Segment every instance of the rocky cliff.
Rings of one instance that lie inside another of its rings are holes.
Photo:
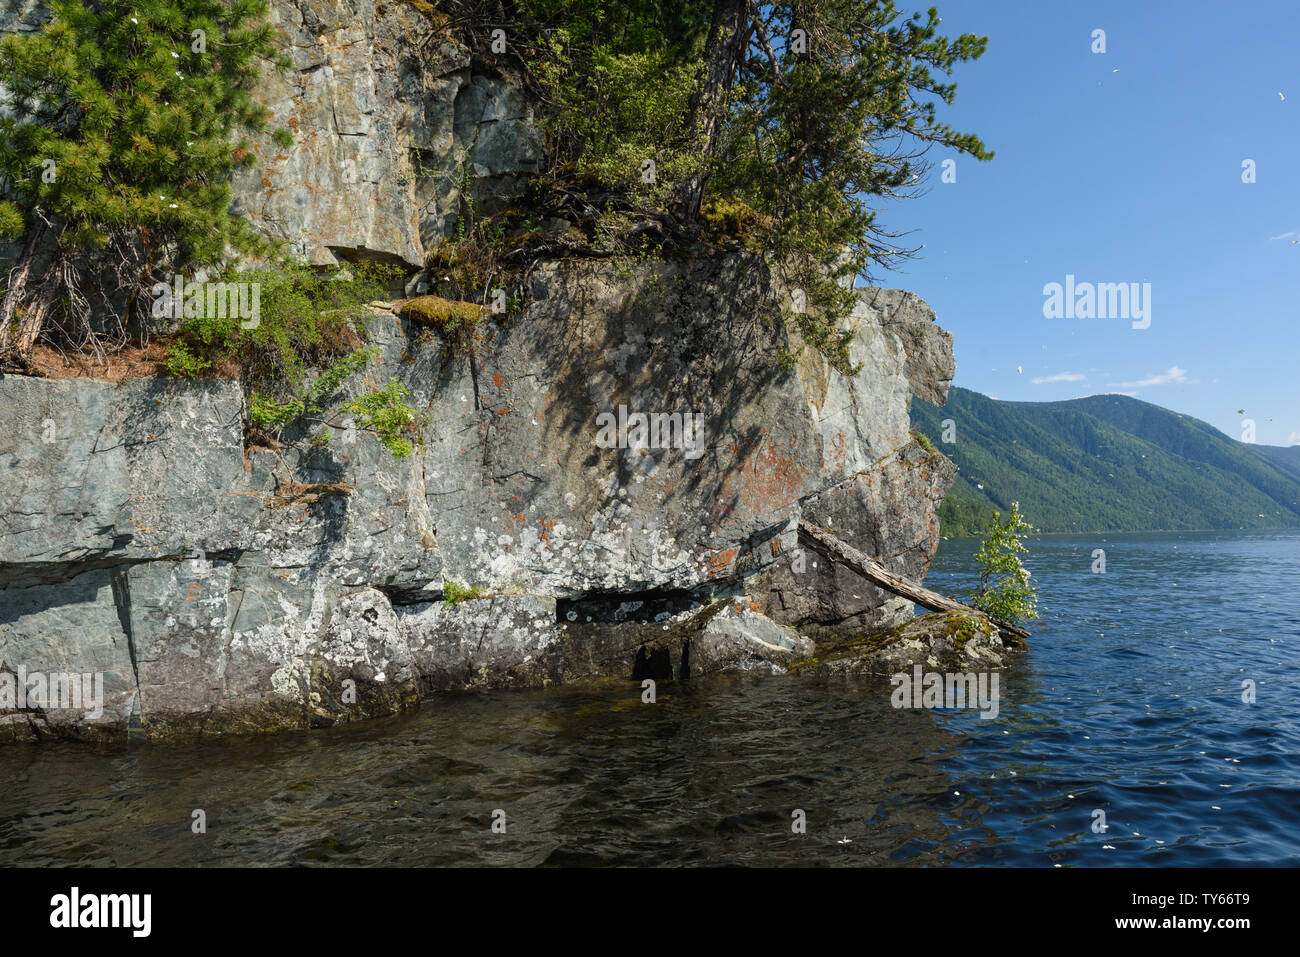
[[[485,322],[473,350],[453,350],[379,308],[363,334],[382,356],[366,374],[375,383],[397,377],[426,416],[422,445],[411,459],[395,460],[365,436],[277,450],[246,445],[244,392],[237,381],[0,378],[0,672],[103,674],[104,715],[0,704],[0,740],[295,729],[390,713],[435,690],[479,686],[530,687],[591,676],[682,677],[732,669],[782,671],[813,654],[813,639],[848,637],[907,621],[912,607],[798,549],[793,526],[804,515],[907,576],[922,577],[939,542],[936,508],[955,475],[948,461],[917,446],[908,430],[911,397],[942,403],[953,374],[952,342],[920,299],[901,290],[863,289],[853,316],[855,375],[844,376],[807,349],[792,369],[774,359],[783,341],[756,318],[764,280],[741,250],[630,265],[598,260],[539,261],[530,271],[524,310]],[[241,211],[319,265],[365,257],[421,265],[428,247],[451,230],[462,189],[486,203],[510,200],[539,157],[528,104],[508,78],[477,73],[470,57],[408,3],[302,2],[276,4],[296,70],[266,77],[265,100],[297,137],[288,151],[264,142],[262,167],[239,182]],[[678,414],[702,427],[696,442],[607,442],[597,417]],[[477,586],[484,596],[453,603],[448,583]]]

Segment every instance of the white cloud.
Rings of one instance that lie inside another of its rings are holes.
[[[1110,385],[1117,389],[1132,389],[1171,384],[1184,384],[1188,383],[1186,370],[1177,366],[1173,366],[1164,373],[1155,375],[1143,380],[1121,383],[1111,383]]]
[[[1286,443],[1288,446],[1300,444],[1300,432],[1292,431],[1289,436]]]
[[[1294,230],[1275,236],[1269,237],[1269,241],[1273,241],[1277,240],[1286,239],[1300,235],[1300,230]]]
[[[1032,384],[1039,384],[1061,382],[1075,382],[1084,380],[1087,376],[1083,373],[1063,372],[1048,376],[1036,377],[1031,380]]]

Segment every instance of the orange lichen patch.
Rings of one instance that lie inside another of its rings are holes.
[[[737,466],[723,480],[715,512],[736,509],[750,516],[768,515],[797,498],[811,480],[816,478],[821,466],[810,464],[799,454],[801,450],[794,438],[774,439],[764,431],[755,441],[744,446],[732,446],[732,452],[738,460]]]
[[[773,557],[779,556],[783,550],[782,545],[779,539],[773,539],[770,544],[770,550]]]
[[[538,518],[539,530],[539,536],[542,541],[550,541],[550,535],[553,530],[557,520],[556,519]]]
[[[831,471],[841,473],[845,471],[848,459],[847,438],[843,432],[837,432],[831,440],[825,454],[828,467]]]
[[[728,573],[739,554],[739,549],[735,546],[705,557],[704,566],[707,573],[710,577],[720,577]]]
[[[505,407],[502,407],[497,410],[497,414],[502,415],[509,415],[511,410]]]
[[[498,372],[493,375],[493,383],[496,388],[502,388],[504,385],[504,376]]]

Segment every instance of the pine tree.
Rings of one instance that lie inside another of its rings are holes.
[[[554,159],[608,188],[631,194],[638,214],[652,221],[663,206],[671,213],[666,230],[691,236],[715,222],[742,224],[742,236],[799,303],[769,303],[802,339],[847,372],[850,335],[838,323],[855,306],[854,279],[896,265],[915,253],[876,217],[880,207],[920,189],[928,167],[923,155],[935,145],[985,161],[993,155],[976,135],[956,131],[937,117],[938,106],[952,104],[957,86],[945,80],[958,64],[981,57],[988,38],[970,34],[945,37],[937,10],[907,15],[890,0],[688,0],[656,5],[634,0],[521,0],[520,7],[537,21],[519,45],[543,92]],[[647,186],[643,161],[654,160],[656,174]]]
[[[974,557],[980,572],[980,588],[967,592],[973,604],[990,615],[1013,624],[1034,618],[1037,612],[1037,597],[1029,572],[1024,566],[1020,556],[1028,552],[1021,539],[1034,528],[1022,518],[1017,501],[1013,502],[1010,512],[1004,520],[999,512],[994,512],[987,529],[987,535]]]
[[[232,142],[232,133],[263,129],[268,111],[250,96],[264,60],[286,65],[276,53],[265,0],[50,0],[50,18],[38,32],[6,36],[0,43],[0,81],[6,94],[0,125],[0,235],[23,243],[0,306],[0,358],[22,361],[52,317],[84,341],[93,336],[88,317],[92,287],[105,304],[116,301],[143,316],[149,287],[167,271],[218,263],[230,250],[251,251],[261,242],[246,222],[230,215],[230,172],[255,160],[246,142]],[[34,267],[43,250],[51,252],[51,265],[36,276]]]

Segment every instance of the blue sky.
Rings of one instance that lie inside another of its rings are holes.
[[[881,210],[883,226],[911,230],[912,245],[926,244],[919,257],[877,277],[878,284],[909,289],[924,297],[956,339],[957,384],[1004,400],[1056,400],[1121,391],[1209,422],[1233,438],[1242,438],[1242,419],[1254,419],[1258,443],[1300,444],[1300,242],[1300,166],[1300,4],[1278,0],[1240,5],[1200,2],[1113,2],[1077,4],[999,0],[936,0],[947,36],[971,31],[991,38],[984,58],[958,67],[956,104],[940,113],[955,129],[977,133],[997,156],[986,163],[936,148],[927,194]],[[1138,330],[1123,318],[1045,319],[1043,286],[1067,276],[1093,283],[1151,283],[1150,327]],[[940,183],[941,162],[955,156],[956,183]],[[1242,183],[1242,162],[1255,160],[1256,183]],[[1092,53],[1094,29],[1105,30],[1106,53]]]

